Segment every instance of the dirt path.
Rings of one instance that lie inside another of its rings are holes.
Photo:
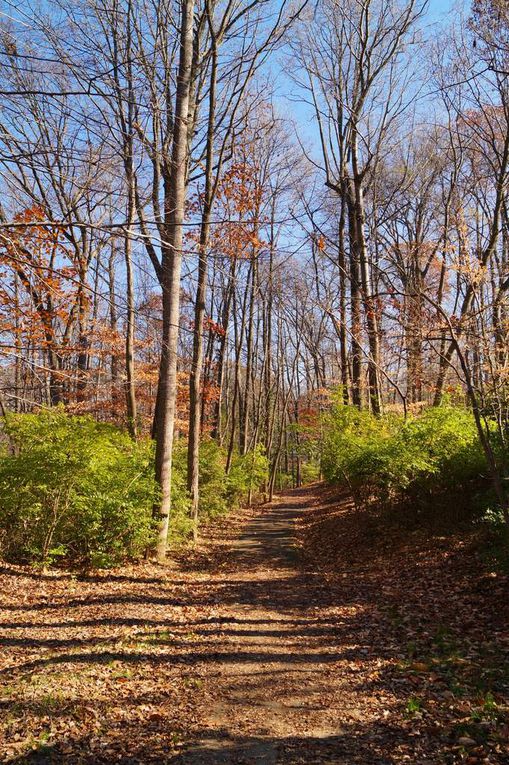
[[[370,651],[359,644],[354,633],[352,643],[345,642],[344,621],[321,575],[303,571],[296,544],[295,523],[299,513],[314,497],[307,492],[280,499],[273,506],[258,513],[233,543],[227,569],[215,583],[221,608],[221,620],[205,690],[207,700],[203,731],[199,741],[175,761],[187,765],[202,763],[345,763],[370,761],[361,741],[355,741],[355,731],[360,721],[368,722],[367,699],[362,700],[358,685],[355,653],[360,650],[366,654]],[[377,752],[373,763],[390,762]]]

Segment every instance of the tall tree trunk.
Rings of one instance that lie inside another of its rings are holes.
[[[362,181],[357,166],[357,135],[355,131],[355,138],[352,152],[353,178],[352,211],[356,219],[356,244],[360,273],[369,349],[368,368],[368,383],[371,408],[375,414],[379,414],[381,410],[381,398],[379,374],[379,363],[380,359],[377,311],[374,298],[372,294],[371,277],[365,234],[365,222],[364,199]]]
[[[249,300],[249,312],[247,328],[246,360],[245,381],[242,403],[240,414],[239,442],[240,454],[245,455],[248,449],[248,439],[250,419],[250,386],[252,371],[254,363],[253,354],[254,321],[255,290],[257,278],[257,253],[253,250],[252,257],[251,274]]]
[[[207,278],[207,263],[210,226],[214,192],[213,176],[214,170],[214,135],[216,103],[217,52],[215,36],[213,34],[212,45],[212,53],[206,149],[204,205],[201,224],[199,250],[198,284],[195,302],[194,320],[193,353],[189,384],[189,398],[190,402],[187,465],[187,485],[191,500],[191,516],[193,520],[193,533],[196,540],[198,532],[199,490],[199,451],[201,428],[202,394],[203,336],[206,302]]]
[[[87,281],[87,267],[84,254],[81,254],[79,266],[79,284],[78,307],[78,346],[77,371],[77,378],[76,393],[78,401],[83,401],[85,396],[85,391],[87,386],[88,376],[87,370],[88,366],[89,351],[88,322],[88,297],[86,289]]]
[[[235,309],[236,299],[236,293],[234,293],[234,317],[235,339],[235,360],[233,390],[233,395],[230,407],[231,417],[230,434],[225,471],[228,473],[231,467],[234,452],[237,423],[243,412],[241,396],[241,365],[242,347],[246,324],[247,302],[250,289],[250,279],[253,264],[251,260],[243,296],[240,323],[240,327],[238,324],[238,315]]]
[[[180,280],[182,260],[183,232],[187,187],[188,131],[193,45],[194,0],[183,0],[181,6],[180,47],[175,110],[175,119],[170,170],[165,182],[165,225],[167,241],[162,250],[162,349],[159,379],[156,436],[155,475],[160,488],[160,500],[158,508],[158,530],[156,551],[159,562],[165,561],[171,506],[172,460],[177,393],[177,359],[180,312]]]
[[[137,413],[134,360],[135,330],[135,305],[132,260],[132,247],[136,209],[136,184],[134,164],[134,136],[135,104],[134,81],[132,66],[131,33],[131,23],[132,6],[130,1],[128,5],[127,32],[126,44],[127,48],[127,82],[128,92],[127,115],[124,155],[124,159],[128,188],[127,211],[127,229],[125,235],[125,258],[127,302],[127,319],[125,345],[126,387],[125,391],[126,395],[127,421],[129,433],[135,439],[137,435]]]
[[[361,335],[362,328],[361,317],[361,307],[360,270],[357,243],[357,221],[352,200],[348,196],[349,249],[350,282],[351,344],[352,366],[351,382],[352,386],[352,401],[354,405],[360,408],[362,404],[362,358]]]
[[[446,352],[447,330],[445,326],[440,329],[439,358],[439,365],[433,400],[433,406],[439,406],[442,400],[443,391],[448,364],[448,360],[446,356]],[[446,272],[446,255],[444,251],[442,255],[442,261],[439,284],[437,299],[437,304],[441,307],[445,290]]]
[[[347,319],[346,294],[346,269],[345,246],[344,238],[345,232],[345,201],[343,196],[340,197],[340,211],[338,231],[338,260],[340,301],[339,312],[339,330],[340,352],[342,395],[344,403],[348,404],[350,399],[349,392],[348,346],[347,337],[347,327],[346,323]]]
[[[218,389],[218,393],[217,398],[214,404],[212,416],[212,436],[220,445],[223,439],[222,426],[222,411],[225,370],[228,330],[232,302],[234,293],[237,262],[236,258],[232,257],[230,261],[230,268],[228,276],[228,282],[224,299],[221,321],[222,333],[219,338],[219,345],[216,365],[217,369],[216,374],[216,385]]]
[[[115,248],[115,240],[112,240],[110,254],[108,260],[108,291],[109,311],[110,329],[114,338],[118,329],[118,317],[116,301],[115,278],[115,259],[116,255]],[[119,363],[119,361],[115,347],[113,347],[110,362],[111,390],[111,400],[114,407],[118,404]]]
[[[135,314],[134,289],[132,267],[132,238],[131,227],[129,226],[125,239],[125,245],[126,287],[127,307],[125,349],[126,381],[125,392],[126,392],[127,422],[129,432],[132,437],[136,439],[137,433],[137,410],[135,380],[134,355],[135,333]]]

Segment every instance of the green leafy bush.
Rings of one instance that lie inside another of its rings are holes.
[[[230,509],[228,501],[227,481],[225,473],[226,459],[225,451],[211,438],[205,438],[200,445],[199,478],[200,482],[200,504],[201,518],[210,519],[222,514]]]
[[[9,561],[48,565],[60,559],[69,564],[107,567],[144,554],[154,538],[155,526],[152,516],[154,502],[157,498],[157,486],[154,479],[154,444],[148,439],[134,443],[127,434],[112,425],[99,423],[88,417],[71,417],[61,408],[35,414],[9,415],[4,422],[0,451],[0,556]],[[267,480],[268,465],[260,446],[243,456],[235,456],[229,476],[225,473],[226,453],[211,439],[204,439],[200,449],[200,518],[205,521],[227,511],[244,500]],[[187,449],[185,441],[178,441],[175,447],[173,458],[170,534],[172,541],[183,541],[194,530],[186,484]]]
[[[179,543],[185,540],[192,533],[193,527],[193,521],[190,515],[190,500],[187,488],[187,447],[186,442],[182,440],[178,440],[175,444],[173,453],[172,466],[172,499],[169,530],[169,538],[172,543]]]
[[[204,438],[200,444],[199,471],[199,522],[206,522],[231,510],[247,500],[250,494],[255,495],[263,484],[268,480],[268,463],[261,445],[244,455],[235,454],[228,474],[226,474],[227,453],[225,449],[220,446],[211,438]],[[181,440],[175,448],[173,459],[173,487],[181,501],[173,502],[170,527],[170,536],[173,541],[178,542],[184,541],[193,531],[193,522],[189,513],[189,501],[186,487],[187,443]]]
[[[4,559],[49,564],[59,557],[69,561],[101,566],[112,565],[126,558],[139,556],[151,541],[153,531],[151,517],[156,488],[153,477],[153,456],[150,442],[133,443],[127,435],[110,425],[100,424],[88,417],[69,417],[61,409],[37,414],[9,415],[4,424],[4,445],[0,454],[0,553]]]
[[[277,472],[275,478],[275,489],[278,491],[282,491],[289,488],[293,487],[293,477],[291,473],[283,472]]]
[[[204,438],[200,444],[199,469],[199,517],[201,522],[205,522],[222,514],[228,512],[236,501],[241,501],[243,496],[233,498],[230,488],[230,482],[225,472],[226,460],[226,451],[210,438]],[[189,498],[186,486],[187,456],[187,442],[183,440],[176,444],[173,456],[173,475],[172,488],[176,488],[176,493],[182,500],[178,505],[173,501],[170,528],[170,539],[175,542],[182,542],[193,532],[193,521],[189,512]]]
[[[386,482],[397,490],[404,489],[412,494],[425,492],[430,493],[448,489],[450,487],[460,488],[486,471],[486,463],[473,417],[470,411],[460,407],[444,406],[425,410],[422,415],[406,422],[401,428],[390,449],[390,466],[386,470]]]
[[[302,464],[301,469],[301,480],[304,485],[318,481],[320,477],[320,466],[315,462],[307,461]]]
[[[392,414],[377,418],[368,412],[338,403],[325,421],[322,469],[327,480],[331,482],[347,482],[358,503],[365,503],[372,497],[378,504],[410,499],[413,507],[429,505],[439,494],[450,491],[468,493],[468,486],[486,474],[486,462],[471,412],[464,408],[448,405],[427,409],[419,415],[407,418]]]
[[[237,505],[251,495],[255,495],[268,480],[269,470],[268,460],[266,456],[262,445],[258,444],[255,448],[249,451],[244,455],[236,454],[233,459],[230,471],[227,477],[226,494],[229,507]]]
[[[326,479],[331,482],[347,482],[352,488],[359,487],[370,481],[384,461],[386,450],[389,446],[391,437],[398,431],[399,420],[392,417],[378,419],[369,412],[345,405],[339,401],[325,420],[323,431],[322,470]]]

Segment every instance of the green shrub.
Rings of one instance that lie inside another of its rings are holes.
[[[277,491],[282,491],[289,488],[293,486],[293,478],[291,473],[283,472],[277,472],[275,478],[274,486]]]
[[[231,506],[229,490],[229,481],[225,474],[226,452],[212,438],[204,438],[200,443],[199,466],[199,516],[201,521],[207,521],[228,511]],[[178,506],[173,502],[170,527],[170,539],[179,542],[184,540],[193,532],[193,521],[189,513],[189,498],[186,486],[187,460],[187,442],[182,440],[175,446],[173,458],[173,476],[172,487],[177,489],[176,494],[183,499]]]
[[[419,415],[404,419],[400,416],[392,414],[377,418],[368,412],[338,403],[325,420],[322,466],[327,481],[348,483],[358,502],[366,502],[370,497],[380,504],[403,500],[411,501],[413,507],[429,505],[437,495],[450,491],[469,494],[468,488],[471,482],[478,481],[486,472],[486,462],[471,412],[465,408],[447,405],[427,409]]]
[[[304,485],[318,481],[320,476],[320,466],[314,462],[304,462],[301,467],[301,480]]]
[[[175,444],[172,461],[172,476],[171,497],[172,501],[171,508],[169,530],[169,539],[171,543],[179,543],[185,540],[193,532],[193,521],[190,515],[190,499],[187,487],[187,445],[185,441],[178,439]]]
[[[151,440],[135,442],[113,425],[98,423],[90,417],[68,416],[62,408],[34,414],[9,415],[4,422],[2,444],[0,448],[0,556],[8,561],[49,565],[60,559],[69,564],[107,567],[141,556],[154,539],[155,528],[152,513],[158,490],[154,478],[154,449]],[[226,454],[212,439],[205,439],[200,445],[200,519],[207,520],[227,511],[257,491],[267,480],[268,464],[261,446],[243,456],[235,456],[229,476],[225,474]],[[170,540],[178,543],[192,534],[193,526],[186,483],[187,463],[187,444],[178,440],[173,456]]]
[[[4,446],[0,455],[0,552],[5,559],[46,564],[60,558],[70,561],[95,565],[113,565],[126,558],[140,556],[152,539],[153,529],[151,515],[156,489],[153,477],[153,456],[151,443],[147,441],[136,444],[124,433],[110,425],[97,423],[89,417],[71,417],[58,409],[37,414],[9,415],[4,424],[4,433],[10,447]]]
[[[255,448],[249,451],[244,455],[237,454],[233,457],[231,468],[227,477],[227,483],[226,492],[228,500],[228,505],[232,507],[237,505],[251,495],[256,495],[263,485],[267,484],[269,473],[269,469],[268,460],[266,456],[262,445],[258,444]]]
[[[392,417],[378,419],[367,411],[359,410],[355,407],[338,403],[325,419],[323,431],[322,470],[327,481],[334,482],[346,482],[353,487],[369,482],[378,471],[380,465],[384,463],[385,451],[389,445],[390,439],[399,428],[399,420]]]
[[[226,474],[227,455],[225,449],[221,447],[212,438],[204,438],[200,444],[199,469],[199,518],[201,522],[206,522],[225,513],[238,506],[248,498],[249,494],[255,495],[268,478],[268,463],[261,445],[244,455],[234,454],[229,474]],[[190,535],[193,529],[193,522],[189,514],[189,501],[186,487],[187,443],[181,440],[175,448],[173,460],[174,470],[173,488],[181,499],[179,504],[173,504],[170,528],[170,536],[173,541],[180,542]]]
[[[461,407],[444,406],[425,410],[422,415],[406,422],[395,439],[391,451],[391,466],[387,473],[387,478],[397,490],[405,489],[414,495],[418,492],[435,492],[445,490],[451,487],[460,488],[486,471],[486,463],[473,417],[470,411]]]
[[[227,481],[225,473],[226,457],[225,451],[211,438],[202,439],[200,446],[199,478],[200,482],[200,516],[206,519],[213,518],[224,513],[229,510]]]

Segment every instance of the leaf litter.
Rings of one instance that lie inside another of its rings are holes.
[[[174,554],[167,567],[144,564],[79,575],[63,572],[40,573],[24,567],[4,566],[1,573],[1,762],[10,763],[275,763],[411,763],[417,765],[444,763],[509,763],[507,575],[490,570],[469,535],[438,537],[379,526],[334,491],[315,486],[277,499],[271,506],[246,509],[206,529],[206,542]]]

